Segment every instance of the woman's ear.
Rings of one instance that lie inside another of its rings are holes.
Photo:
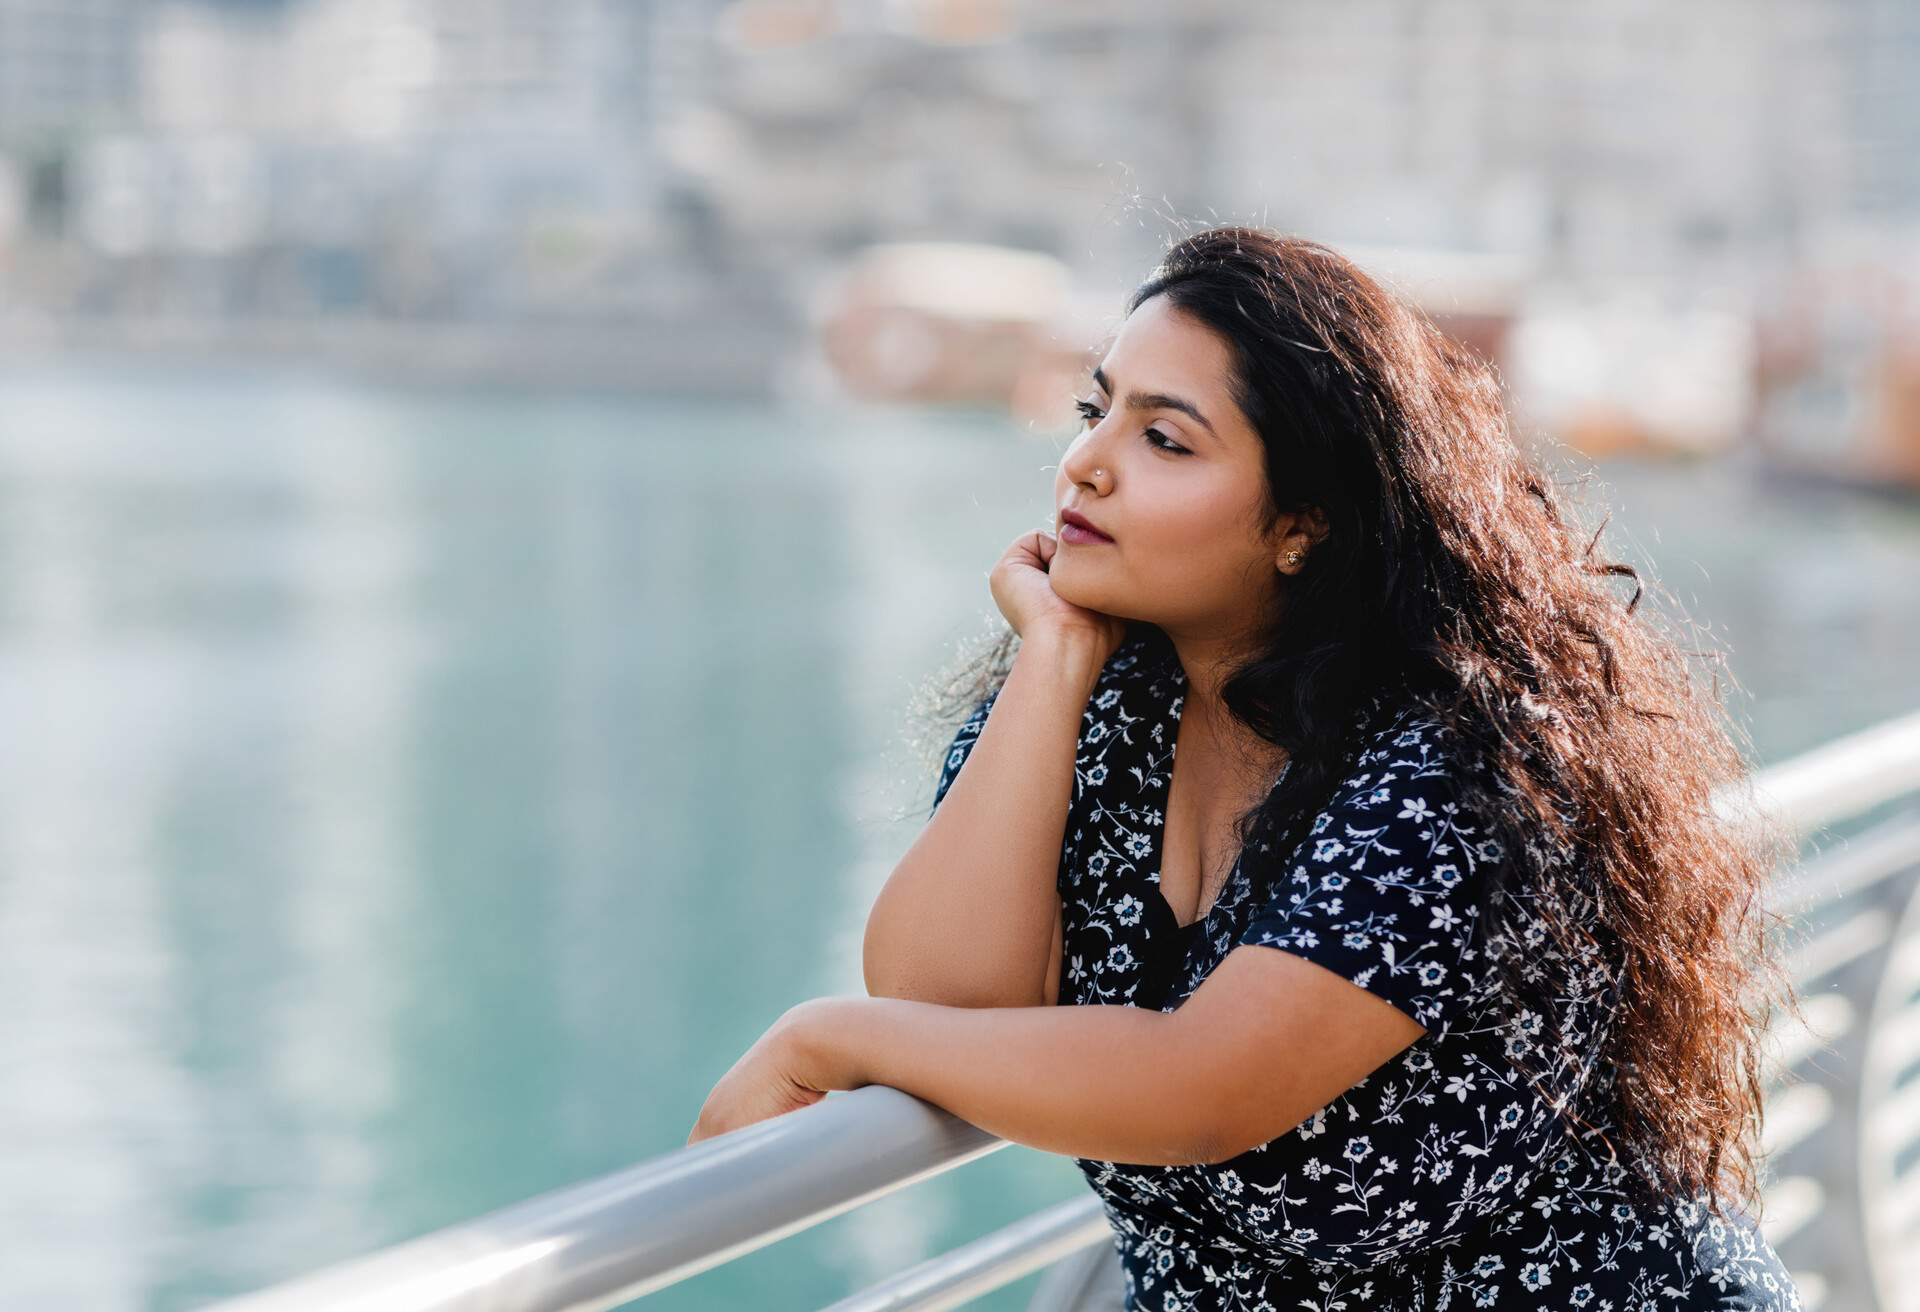
[[[1322,508],[1318,506],[1309,506],[1302,514],[1301,518],[1305,521],[1304,527],[1309,536],[1309,545],[1316,546],[1330,533],[1330,524]]]
[[[1292,574],[1304,567],[1305,559],[1327,535],[1330,529],[1325,513],[1317,506],[1311,506],[1293,516],[1280,536],[1275,557],[1276,567],[1283,573]]]

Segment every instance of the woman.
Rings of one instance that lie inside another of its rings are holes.
[[[1253,229],[1221,227],[1179,241],[1140,289],[1079,406],[1086,420],[1054,480],[1059,530],[1017,540],[990,576],[1009,630],[969,689],[926,827],[883,887],[866,927],[867,998],[820,998],[793,1008],[714,1088],[689,1143],[870,1082],[902,1088],[1004,1138],[1076,1158],[1112,1222],[1130,1308],[1797,1308],[1794,1285],[1744,1209],[1757,1202],[1758,1029],[1782,986],[1758,890],[1791,845],[1777,829],[1723,822],[1708,799],[1746,771],[1716,704],[1694,688],[1684,651],[1606,585],[1631,567],[1594,560],[1540,470],[1510,437],[1495,374],[1326,246]]]

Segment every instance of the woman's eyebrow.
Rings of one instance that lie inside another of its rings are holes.
[[[1125,406],[1134,409],[1170,409],[1190,416],[1218,441],[1218,434],[1203,414],[1192,403],[1168,394],[1133,391],[1125,399]],[[1114,390],[1103,368],[1096,366],[1092,372],[1092,379],[1111,396]]]

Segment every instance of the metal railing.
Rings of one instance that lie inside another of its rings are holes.
[[[1891,945],[1867,1017],[1860,1085],[1861,1132],[1857,1139],[1860,1207],[1875,1301],[1883,1312],[1920,1309],[1920,1290],[1914,1283],[1920,1269],[1913,1242],[1920,1229],[1920,1099],[1920,887],[1911,891],[1891,932]]]
[[[325,1308],[393,1312],[598,1312],[660,1290],[876,1199],[1009,1145],[949,1113],[895,1089],[870,1085],[540,1197],[219,1305],[213,1312],[305,1312]],[[1920,1101],[1920,849],[1920,813],[1902,811],[1782,874],[1772,900],[1808,926],[1792,965],[1811,1030],[1781,1022],[1769,1034],[1771,1070],[1765,1148],[1782,1170],[1766,1190],[1761,1225],[1793,1270],[1808,1306],[1904,1308],[1899,1290],[1916,1290],[1908,1247],[1919,1231]],[[1048,1208],[831,1305],[833,1312],[951,1309],[1037,1271],[1045,1271],[1033,1308],[1118,1308],[1118,1266],[1100,1199],[1091,1194]],[[1759,806],[1803,835],[1920,795],[1920,712],[1842,739],[1754,775],[1739,798],[1715,798],[1726,815]],[[1823,1054],[1848,1065],[1848,1044],[1863,1051],[1860,1077],[1818,1071]]]

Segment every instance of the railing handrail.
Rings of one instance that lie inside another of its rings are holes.
[[[885,1086],[867,1086],[720,1136],[215,1306],[210,1312],[314,1312],[318,1309],[410,1312],[598,1312],[656,1291],[861,1205],[1008,1145],[940,1108]],[[1736,796],[1716,795],[1714,804],[1730,819],[1756,806],[1802,834],[1920,790],[1920,710],[1755,772]],[[944,1307],[963,1283],[975,1294],[1028,1273],[1038,1247],[1053,1249],[1088,1216],[1046,1211],[917,1269],[910,1297],[896,1276],[884,1299],[848,1302],[847,1307]]]
[[[1092,1243],[1107,1242],[1113,1231],[1098,1197],[1089,1193],[1043,1209],[964,1246],[936,1256],[889,1277],[875,1285],[823,1308],[820,1312],[891,1312],[909,1307],[918,1312],[939,1312],[965,1303],[1072,1254]]]
[[[814,1105],[691,1145],[276,1286],[215,1305],[222,1312],[284,1312],[289,1309],[380,1309],[558,1309],[593,1312],[651,1293],[882,1196],[1008,1146],[1007,1142],[902,1091],[878,1085],[832,1093]]]
[[[1733,817],[1750,802],[1803,836],[1835,820],[1862,814],[1920,789],[1920,709],[1830,741],[1749,775],[1749,789],[1717,794],[1715,804],[1723,815]]]

